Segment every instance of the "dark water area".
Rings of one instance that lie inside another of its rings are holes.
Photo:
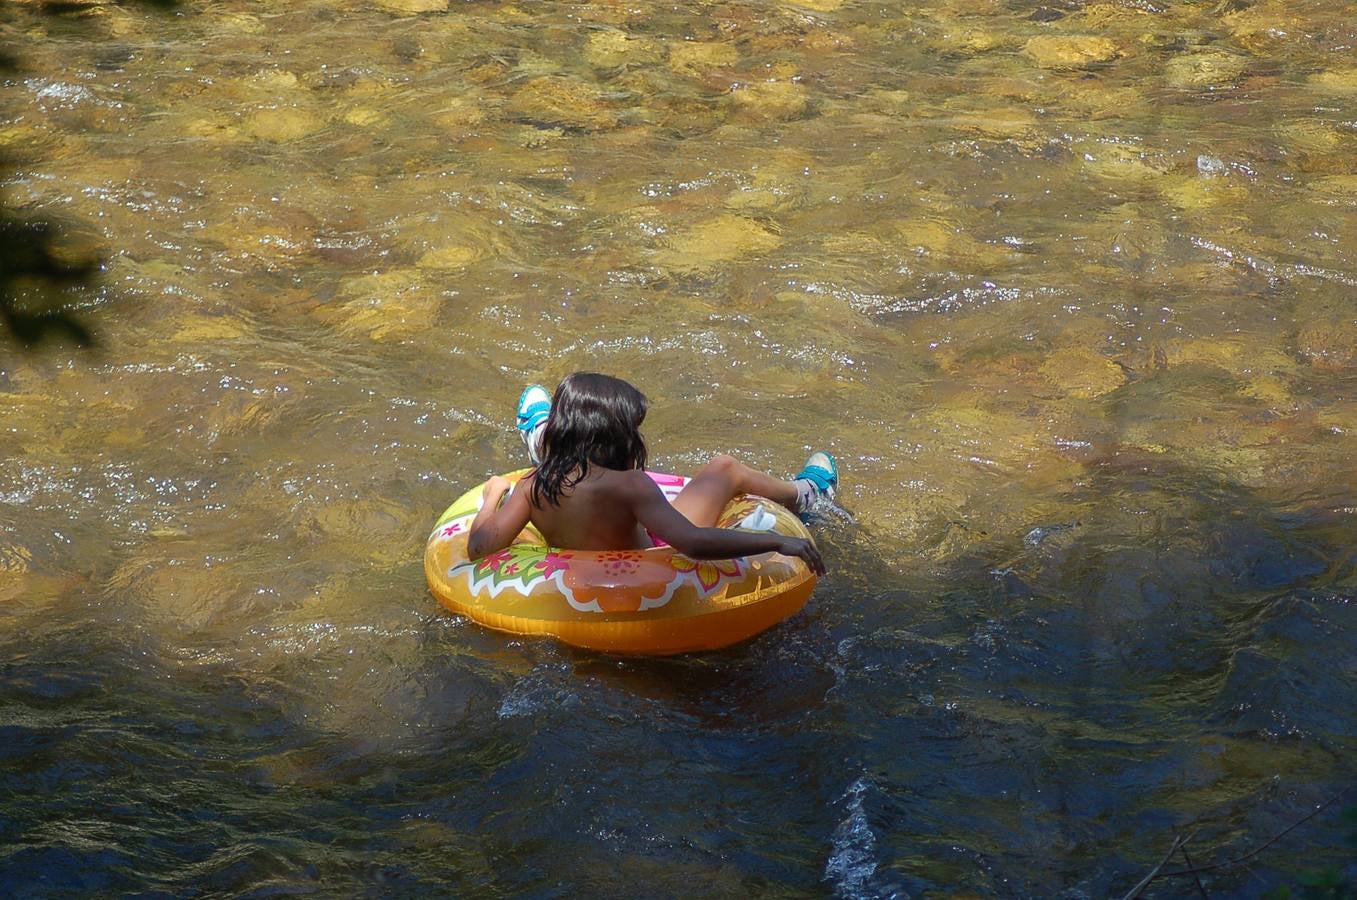
[[[835,0],[659,6],[647,3],[381,3],[193,2],[164,17],[122,5],[0,6],[0,40],[22,66],[4,78],[0,122],[6,208],[63,221],[73,254],[95,249],[107,260],[100,287],[72,295],[102,346],[0,355],[0,894],[7,896],[1123,896],[1187,833],[1192,863],[1212,866],[1256,849],[1357,779],[1357,25],[1351,3],[1037,3],[951,0],[927,7]],[[523,462],[511,415],[520,388],[585,367],[633,379],[653,402],[645,429],[656,468],[687,473],[718,452],[783,475],[821,446],[838,455],[849,519],[830,518],[815,529],[830,569],[804,611],[744,645],[675,659],[622,659],[489,632],[444,612],[426,590],[420,559],[434,517],[459,493]],[[1357,884],[1357,846],[1342,820],[1357,789],[1252,858],[1201,875],[1210,896],[1260,896],[1328,870]],[[1199,896],[1191,877],[1154,880],[1144,897]]]

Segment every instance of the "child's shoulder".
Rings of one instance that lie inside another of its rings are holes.
[[[640,492],[654,486],[654,483],[644,471],[639,469],[621,470],[617,469],[599,468],[599,482],[608,489],[629,493]]]

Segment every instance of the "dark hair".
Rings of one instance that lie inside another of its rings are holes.
[[[531,501],[540,506],[544,501],[558,506],[562,494],[584,479],[591,465],[618,470],[644,469],[647,457],[647,449],[639,431],[649,405],[644,395],[627,381],[596,373],[577,372],[566,377],[556,389],[543,435],[542,456],[531,490]]]

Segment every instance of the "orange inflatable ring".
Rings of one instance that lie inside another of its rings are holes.
[[[724,560],[693,560],[666,546],[643,550],[579,551],[551,548],[530,523],[507,549],[473,561],[467,555],[468,530],[481,504],[483,485],[463,494],[439,519],[426,546],[425,569],[430,590],[446,607],[491,628],[524,635],[550,635],[572,645],[615,653],[665,655],[723,647],[747,639],[795,613],[806,603],[818,579],[801,559],[774,553]],[[746,496],[731,501],[717,525],[808,538],[809,534],[794,514],[768,499]],[[688,481],[681,476],[648,473],[671,501]],[[530,470],[523,470],[505,476],[514,484]]]

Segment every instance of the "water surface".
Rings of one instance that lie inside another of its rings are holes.
[[[107,4],[60,16],[9,3],[0,12],[4,41],[23,62],[0,98],[7,203],[68,222],[72,251],[105,254],[103,286],[77,297],[102,349],[4,355],[0,375],[0,879],[7,893],[820,896],[1109,896],[1127,892],[1185,832],[1195,862],[1223,861],[1265,840],[1352,781],[1357,735],[1357,306],[1357,22],[1348,3],[990,2],[477,3],[387,0],[378,4],[189,2],[165,17]],[[838,454],[854,523],[830,519],[818,529],[831,568],[805,612],[744,646],[660,662],[610,658],[484,631],[441,611],[423,587],[421,549],[434,518],[459,492],[522,462],[511,411],[520,388],[582,367],[629,377],[653,400],[645,430],[657,467],[688,472],[719,451],[783,474],[820,446]],[[1254,895],[1351,858],[1335,808],[1249,862],[1209,876],[1211,893]],[[1176,896],[1195,885],[1156,881],[1149,895]]]

